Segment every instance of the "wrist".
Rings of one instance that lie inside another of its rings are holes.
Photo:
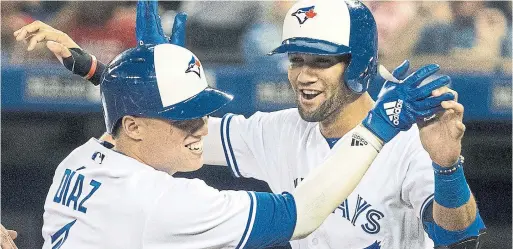
[[[106,66],[99,61],[98,62],[94,55],[91,55],[79,48],[70,48],[71,56],[67,58],[63,58],[63,65],[69,70],[75,74],[81,76],[95,85],[99,85],[101,80],[101,76]]]
[[[392,139],[397,135],[399,131],[395,128],[390,125],[387,120],[383,120],[385,119],[379,115],[373,112],[375,111],[370,111],[366,117],[362,122],[362,125],[382,141],[385,143],[389,142]]]
[[[461,157],[456,164],[449,168],[440,166],[433,162],[432,164],[434,171],[434,179],[435,187],[434,200],[440,205],[447,208],[457,208],[462,206],[466,204],[470,199],[471,193],[465,178],[463,168],[463,157]]]
[[[358,139],[357,135],[358,135],[364,138],[366,142],[367,142],[372,146],[379,152],[381,150],[385,143],[382,139],[369,129],[362,124],[359,124],[354,130],[355,134],[354,132],[351,139]]]
[[[456,161],[454,163],[450,164],[438,164],[437,162],[433,161],[432,166],[435,173],[436,174],[451,174],[455,173],[458,169],[462,167],[464,162],[464,157],[460,155]],[[444,166],[446,165],[451,165],[449,166]]]

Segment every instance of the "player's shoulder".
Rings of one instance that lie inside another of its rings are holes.
[[[184,215],[207,215],[208,212],[225,207],[230,200],[242,200],[245,198],[249,198],[245,191],[221,191],[212,187],[207,185],[204,181],[197,179],[175,178],[173,180],[157,199],[156,203],[159,209],[171,211],[175,216],[179,215],[182,219]]]
[[[174,178],[172,183],[173,191],[174,195],[178,196],[195,197],[201,197],[214,196],[220,193],[220,191],[206,184],[203,180],[197,179],[178,178]]]
[[[228,196],[234,197],[235,196],[246,196],[249,194],[245,191],[219,190],[206,184],[203,180],[197,179],[177,178],[173,178],[173,182],[169,186],[167,196],[172,199],[177,200],[183,200],[188,203],[183,205],[185,207],[192,205],[206,204],[215,205],[226,200]]]

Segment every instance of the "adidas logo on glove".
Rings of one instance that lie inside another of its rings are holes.
[[[400,98],[399,100],[386,103],[383,105],[385,109],[387,115],[394,125],[399,125],[399,116],[401,112],[403,102]]]

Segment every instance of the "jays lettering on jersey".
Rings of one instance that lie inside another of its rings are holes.
[[[407,132],[402,132],[385,145],[355,190],[325,221],[320,227],[305,239],[291,242],[292,248],[392,248],[433,248],[433,243],[424,231],[419,218],[424,208],[432,199],[434,182],[430,157],[420,144],[418,130],[415,126]],[[292,191],[311,170],[322,163],[331,152],[330,145],[320,132],[318,123],[307,122],[301,119],[296,108],[269,113],[258,112],[248,119],[238,115],[228,114],[222,118],[209,118],[209,133],[204,141],[207,145],[204,154],[205,164],[216,164],[221,163],[228,166],[236,177],[249,177],[266,181],[274,192]],[[359,136],[351,137],[351,146],[369,146],[367,142]],[[220,153],[225,158],[219,158]]]
[[[43,249],[117,248],[121,249],[208,248],[252,248],[284,243],[291,238],[295,224],[295,208],[292,196],[288,194],[280,195],[239,191],[219,191],[208,186],[200,180],[179,179],[141,163],[106,147],[94,138],[76,149],[58,166],[45,202],[44,222],[42,233],[45,241]]]

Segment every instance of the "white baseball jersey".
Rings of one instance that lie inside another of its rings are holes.
[[[291,238],[295,224],[295,207],[276,204],[276,199],[293,204],[291,195],[279,195],[241,191],[219,191],[208,186],[202,181],[176,178],[108,148],[109,146],[92,138],[87,143],[76,149],[58,166],[45,203],[44,222],[42,233],[45,241],[43,249],[79,249],[83,248],[112,249],[227,248],[246,248],[268,245],[270,241],[281,240],[283,244]],[[293,216],[293,225],[290,221],[287,229],[280,225],[290,220]],[[270,217],[278,219],[280,224]],[[288,213],[283,210],[294,211]]]
[[[326,219],[319,229],[304,239],[291,242],[292,248],[336,248],[367,249],[388,248],[394,249],[405,248],[433,248],[433,243],[425,233],[420,218],[425,206],[433,199],[434,179],[430,157],[420,143],[418,127],[414,126],[409,131],[400,133],[391,141],[385,145],[359,184],[349,197]],[[292,191],[308,174],[315,167],[321,164],[330,152],[330,145],[320,132],[319,124],[302,120],[296,108],[269,113],[258,112],[249,118],[227,114],[222,119],[209,118],[209,134],[206,140],[205,160],[207,164],[227,164],[236,177],[250,177],[266,181],[273,192]],[[353,137],[352,146],[359,146],[361,141]]]

